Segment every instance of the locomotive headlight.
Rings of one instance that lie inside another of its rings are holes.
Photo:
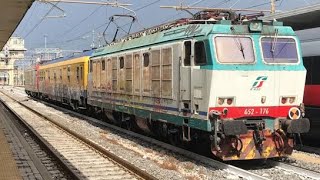
[[[288,99],[289,98],[283,97],[282,96],[281,101],[282,104],[286,104]]]
[[[280,97],[281,99],[281,104],[291,104],[295,103],[296,99],[296,97],[292,96],[284,96]]]
[[[262,23],[262,21],[260,20],[254,20],[256,21],[252,21],[249,25],[249,30],[252,31],[257,32],[262,31],[262,26],[263,28]]]
[[[233,98],[228,98],[227,100],[227,104],[230,105],[234,104],[233,103]]]
[[[223,105],[225,100],[224,98],[218,98],[218,103],[219,105]]]
[[[292,104],[295,102],[295,97],[290,97],[289,99],[289,103]]]
[[[233,97],[218,97],[217,100],[217,104],[220,106],[225,105],[229,106],[234,105],[234,102],[235,98]]]

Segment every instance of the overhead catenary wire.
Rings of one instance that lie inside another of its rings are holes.
[[[33,3],[32,6],[34,7],[30,7],[31,9],[30,16],[29,14],[29,18],[30,20],[31,16],[32,18],[35,11],[36,8],[37,10],[36,6],[39,5],[37,3]],[[22,32],[20,33],[23,33],[28,24],[27,22],[26,24],[27,20],[23,21],[25,22],[23,27],[22,27],[20,31]]]
[[[88,34],[88,33],[92,33],[92,29],[90,30],[85,32],[73,38],[69,39],[65,41],[60,41],[49,43],[48,44],[48,45],[52,45],[66,43],[72,42],[83,39],[82,37]],[[161,1],[162,0],[156,0],[152,2],[142,6],[136,9],[134,9],[135,12],[139,11],[150,6],[155,4]],[[95,28],[93,30],[97,31],[99,29],[105,26],[108,23],[103,23],[99,25]]]
[[[71,28],[63,32],[59,37],[60,38],[64,37],[71,32],[77,27],[87,20],[88,19],[94,14],[101,8],[103,7],[102,5],[93,10],[90,14],[75,25]]]
[[[54,6],[52,6],[45,15],[41,18],[39,22],[34,26],[33,27],[24,37],[25,40],[38,26],[42,23],[45,18],[54,8],[59,2],[58,2],[54,4],[56,5]]]

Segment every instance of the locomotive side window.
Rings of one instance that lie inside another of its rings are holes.
[[[125,89],[125,72],[124,68],[125,64],[124,57],[119,57],[119,69],[120,67],[119,74],[119,88],[122,93]]]
[[[100,81],[100,85],[102,89],[106,89],[106,60],[104,56],[102,59],[101,57],[101,70]]]
[[[295,40],[292,38],[288,38],[268,37],[263,37],[261,40],[262,51],[263,53],[263,58],[266,63],[296,63],[299,61],[296,44]]]
[[[143,62],[144,66],[142,71],[143,73],[142,81],[143,83],[143,91],[144,95],[150,95],[151,84],[150,83],[150,76],[149,59],[149,53],[144,53],[143,56]]]
[[[143,55],[144,59],[143,63],[144,61],[144,67],[148,67],[149,65],[149,53],[144,53]]]
[[[255,62],[255,58],[252,39],[248,37],[230,36],[219,36],[215,37],[215,44],[217,57],[219,62],[222,63],[229,63],[248,64],[253,63]]]
[[[196,42],[195,45],[194,49],[195,55],[195,65],[205,65],[206,63],[206,54],[205,45],[203,41],[198,41],[200,42]]]
[[[101,66],[103,72],[105,69],[105,60],[103,58],[102,63],[102,65]]]
[[[124,67],[124,57],[119,57],[120,65],[120,69],[123,69]]]
[[[184,42],[184,66],[190,66],[191,62],[191,41],[188,41]]]

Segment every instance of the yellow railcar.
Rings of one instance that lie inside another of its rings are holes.
[[[78,55],[65,58],[62,58],[42,63],[39,67],[39,93],[42,98],[60,102],[70,105],[75,109],[77,109],[80,107],[85,107],[86,103],[87,96],[88,68],[88,62],[92,51],[88,51]]]

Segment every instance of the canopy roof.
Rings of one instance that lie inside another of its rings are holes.
[[[320,27],[320,20],[319,22],[320,16],[320,4],[316,4],[314,5],[308,6],[301,8],[294,9],[289,11],[276,13],[275,14],[263,17],[262,19],[267,21],[276,19],[277,21],[281,21],[285,24],[283,25],[291,26],[295,31],[313,28]]]
[[[30,8],[34,0],[1,0],[0,13],[0,50],[1,50],[17,27],[29,8]]]

